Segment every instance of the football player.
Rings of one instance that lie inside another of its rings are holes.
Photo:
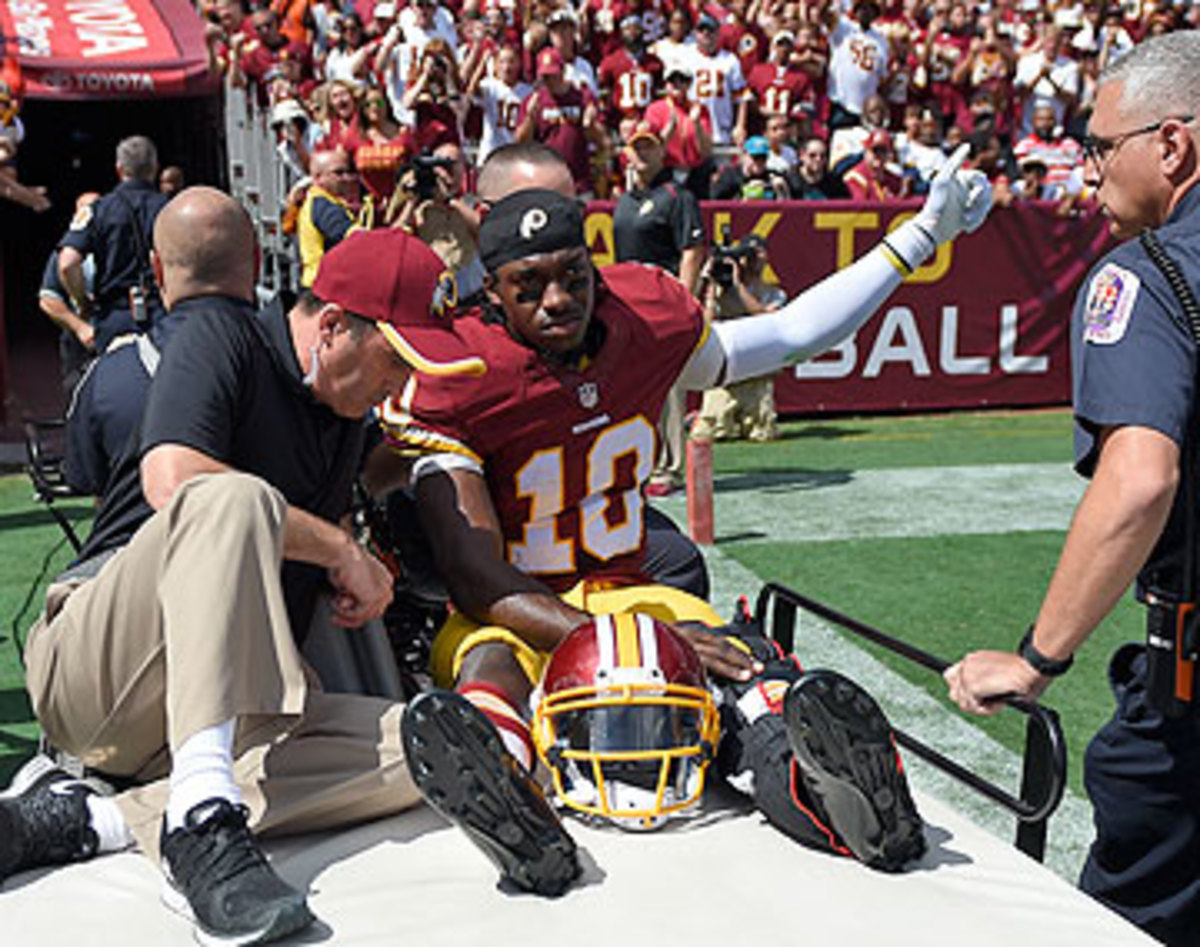
[[[632,263],[596,270],[589,259],[581,211],[576,201],[549,190],[521,190],[493,204],[479,233],[491,309],[485,318],[460,319],[455,329],[489,364],[489,374],[469,388],[450,379],[410,387],[383,410],[388,437],[400,449],[426,451],[413,470],[420,513],[457,609],[436,638],[432,659],[435,681],[458,692],[433,691],[412,703],[405,727],[408,760],[429,801],[464,828],[515,885],[545,894],[562,893],[580,872],[574,846],[527,773],[535,755],[525,709],[550,655],[570,632],[599,614],[644,613],[667,623],[693,647],[709,673],[751,690],[776,659],[708,630],[724,623],[707,603],[676,590],[643,584],[643,490],[656,452],[654,420],[672,383],[700,389],[771,373],[827,349],[863,324],[901,281],[946,241],[980,226],[990,206],[990,189],[982,174],[961,171],[965,147],[941,170],[921,211],[856,262],[769,315],[707,326],[698,302],[669,274]],[[826,727],[824,782],[844,796],[868,793],[876,810],[901,805],[875,784],[857,789],[836,736],[864,726],[876,757],[891,746],[871,698],[851,686],[818,703],[842,724]],[[778,690],[760,702],[778,723]],[[812,735],[796,726],[792,745]],[[791,793],[796,810],[807,801]]]

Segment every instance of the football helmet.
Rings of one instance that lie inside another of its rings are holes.
[[[645,614],[602,615],[572,631],[555,649],[546,668],[535,707],[533,735],[538,754],[551,773],[554,789],[561,803],[577,811],[610,820],[623,828],[654,829],[698,801],[719,737],[719,717],[700,660],[690,644],[667,625]]]

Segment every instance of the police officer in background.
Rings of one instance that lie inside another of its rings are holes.
[[[675,185],[670,170],[665,168],[665,145],[661,136],[652,124],[643,120],[629,137],[626,150],[631,178],[628,190],[619,197],[613,216],[615,254],[617,262],[635,261],[665,269],[677,276],[689,291],[695,294],[705,257],[704,230],[698,204],[692,193]],[[683,485],[684,469],[686,390],[677,386],[669,393],[659,422],[660,448],[653,474],[646,488],[647,496],[665,496]]]
[[[158,158],[154,143],[142,135],[124,138],[116,147],[116,172],[120,183],[91,207],[77,214],[59,245],[58,273],[77,314],[91,321],[94,329],[93,349],[100,354],[116,336],[146,327],[162,312],[149,259],[154,220],[168,198],[157,190]],[[96,263],[93,293],[89,298],[83,272],[83,260],[91,253]]]
[[[1091,480],[1072,522],[1058,565],[1036,619],[1014,652],[980,651],[969,654],[945,673],[951,696],[965,710],[986,715],[999,709],[995,696],[1008,693],[1035,700],[1071,663],[1073,655],[1136,578],[1138,598],[1148,606],[1148,646],[1125,644],[1113,657],[1109,673],[1118,710],[1088,747],[1084,781],[1093,806],[1097,834],[1081,876],[1081,888],[1169,945],[1200,944],[1200,713],[1159,686],[1161,670],[1175,671],[1175,656],[1162,649],[1175,641],[1175,607],[1188,587],[1195,593],[1196,496],[1198,489],[1196,374],[1200,311],[1194,338],[1187,314],[1200,290],[1200,32],[1184,31],[1149,39],[1102,73],[1085,147],[1085,175],[1123,243],[1100,261],[1076,302],[1072,325],[1076,469]]]

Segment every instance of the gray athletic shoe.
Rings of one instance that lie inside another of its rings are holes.
[[[91,826],[86,799],[94,790],[59,767],[45,755],[34,757],[19,770],[8,789],[0,797],[0,881],[17,872],[39,867],[65,864],[94,857],[100,841]]]
[[[282,880],[267,861],[247,826],[247,810],[222,799],[213,799],[196,805],[185,815],[185,825],[168,833],[164,823],[160,845],[167,881],[162,898],[169,908],[195,921],[195,939],[201,944],[232,945],[267,943],[302,929],[314,921],[303,894]]]

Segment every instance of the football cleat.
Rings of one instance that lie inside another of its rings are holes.
[[[407,707],[401,725],[408,766],[420,791],[433,808],[464,831],[512,884],[523,890],[549,897],[561,896],[582,872],[574,843],[533,778],[504,747],[498,732],[488,719],[465,698],[451,691],[433,690],[418,695]]]
[[[922,821],[913,802],[889,725],[879,706],[867,692],[847,678],[831,670],[817,670],[806,673],[788,689],[784,707],[784,718],[795,759],[804,783],[838,837],[857,859],[876,869],[894,872],[922,856],[926,849]]]

